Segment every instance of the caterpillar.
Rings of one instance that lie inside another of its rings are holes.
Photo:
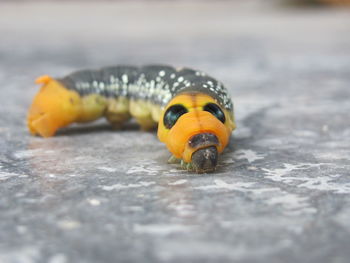
[[[160,141],[164,143],[172,154],[168,163],[180,163],[182,168],[199,173],[214,171],[217,165],[219,155],[227,145],[232,132],[236,127],[234,118],[233,103],[224,85],[220,82],[201,71],[188,68],[176,68],[165,65],[147,65],[142,67],[118,65],[94,70],[82,70],[74,72],[62,78],[53,78],[47,75],[42,76],[36,79],[36,83],[42,85],[39,92],[35,96],[27,116],[27,125],[31,134],[46,137],[53,136],[58,129],[75,122],[87,122],[95,120],[103,116],[114,126],[119,127],[133,116],[144,131],[158,127],[157,135]]]

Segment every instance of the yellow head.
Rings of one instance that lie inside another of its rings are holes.
[[[166,107],[164,112],[160,119],[158,127],[158,136],[160,141],[164,142],[169,150],[175,157],[179,158],[188,163],[191,162],[195,170],[199,172],[211,171],[215,168],[217,160],[217,155],[222,152],[227,145],[232,131],[235,127],[234,119],[232,114],[220,106],[215,99],[208,95],[201,93],[192,92],[188,93],[183,93],[178,95],[171,100]]]

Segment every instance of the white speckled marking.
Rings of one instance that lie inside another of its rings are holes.
[[[147,234],[164,236],[175,233],[188,232],[192,230],[191,226],[176,224],[159,224],[145,225],[135,224],[134,227],[134,232],[140,234]]]
[[[122,184],[116,184],[109,186],[101,186],[102,189],[106,191],[119,190],[127,189],[132,188],[147,187],[151,185],[155,184],[155,182],[138,182],[140,183],[124,185]]]
[[[181,185],[186,183],[188,181],[185,179],[180,179],[182,180],[178,180],[174,182],[170,183],[167,184],[169,185]]]
[[[115,172],[118,170],[115,168],[102,166],[97,168],[100,170],[101,170],[109,172]]]
[[[295,170],[306,170],[310,168],[319,168],[322,164],[303,163],[295,165],[284,163],[284,168],[272,169],[262,168],[262,170],[266,172],[267,176],[264,177],[273,181],[296,185],[298,187],[305,188],[313,190],[326,191],[331,191],[335,193],[342,194],[350,194],[350,183],[339,183],[335,181],[342,175],[333,174],[335,175],[321,175],[316,177],[304,176],[293,176],[292,173]]]
[[[254,185],[254,183],[248,182],[239,182],[231,184],[229,184],[222,180],[218,179],[214,180],[214,185],[210,185],[194,187],[194,189],[203,190],[219,189],[234,190],[245,190],[253,185]]]
[[[141,173],[150,175],[154,175],[160,173],[158,172],[164,169],[164,168],[149,160],[143,160],[145,161],[141,161],[136,165],[128,169],[126,173],[129,174],[136,174]]]
[[[247,159],[249,163],[251,163],[257,160],[263,159],[264,157],[249,149],[241,149],[234,152],[234,154],[236,159]]]
[[[101,203],[101,201],[97,199],[92,198],[87,200],[90,205],[95,206],[99,206]]]
[[[5,172],[0,171],[0,181],[4,181],[12,177],[19,177],[19,176],[18,174]]]
[[[59,227],[66,230],[70,230],[78,228],[81,226],[81,223],[77,221],[73,220],[61,220],[63,221],[59,221],[58,224]]]
[[[128,76],[125,74],[122,75],[122,80],[125,84],[128,83]]]

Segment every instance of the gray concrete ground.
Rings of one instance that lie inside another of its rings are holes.
[[[228,2],[187,2],[60,3],[1,3],[0,8],[0,81],[1,85],[0,128],[0,263],[45,262],[54,263],[87,262],[349,262],[350,254],[350,117],[350,10],[324,9],[295,9]],[[168,152],[153,133],[141,132],[132,124],[122,131],[113,131],[104,120],[87,126],[69,127],[54,138],[46,139],[30,136],[25,127],[26,111],[37,88],[33,83],[34,78],[44,73],[61,76],[73,70],[118,64],[162,63],[188,66],[204,70],[224,82],[234,98],[238,128],[235,132],[216,173],[200,175],[188,173],[166,163]]]

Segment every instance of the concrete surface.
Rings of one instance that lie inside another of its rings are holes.
[[[303,10],[228,2],[187,2],[171,2],[71,3],[1,3],[0,8],[0,81],[1,85],[0,126],[0,263],[35,262],[63,263],[74,262],[274,262],[349,262],[350,254],[350,100],[350,10],[325,9]],[[54,138],[46,139],[29,136],[25,126],[26,111],[37,88],[33,83],[34,78],[44,73],[61,76],[76,69],[118,64],[142,64],[155,62],[189,66],[204,70],[224,82],[234,97],[238,127],[216,173],[200,175],[188,173],[166,163],[168,152],[153,133],[141,132],[132,124],[122,131],[113,131],[104,120],[87,126],[71,126]]]

